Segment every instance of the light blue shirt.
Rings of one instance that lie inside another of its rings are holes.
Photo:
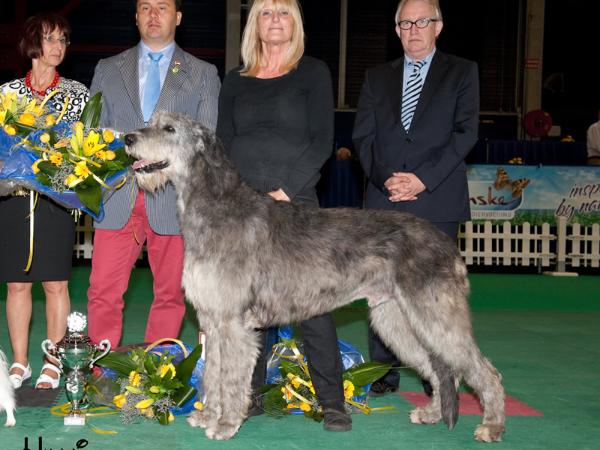
[[[145,85],[147,80],[148,69],[152,61],[147,54],[152,51],[142,40],[139,45],[138,60],[139,88],[140,100],[140,104],[143,105],[144,101],[143,97],[145,89]],[[163,55],[159,62],[160,79],[161,91],[171,62],[175,48],[175,41],[159,51]]]
[[[402,93],[406,90],[407,85],[409,76],[412,74],[413,70],[414,60],[405,55],[404,62],[403,84]],[[420,71],[423,82],[425,82],[428,71],[431,65],[431,61],[435,53],[436,49],[435,46],[433,50],[429,55],[424,58],[425,63]]]

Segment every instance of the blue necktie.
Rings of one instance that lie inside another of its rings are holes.
[[[148,56],[151,60],[150,64],[148,68],[147,77],[144,92],[142,109],[144,121],[148,122],[154,110],[159,97],[161,89],[160,80],[159,62],[163,55],[162,53],[149,52]]]
[[[424,81],[421,75],[421,69],[424,65],[426,61],[416,61],[413,65],[413,70],[408,79],[406,87],[403,93],[402,102],[402,108],[401,121],[406,131],[408,131],[415,112],[416,108],[424,82]]]

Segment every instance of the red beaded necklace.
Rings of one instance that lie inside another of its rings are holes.
[[[31,75],[32,71],[30,70],[26,73],[25,82],[26,85],[33,93],[43,97],[46,95],[46,90],[55,88],[58,84],[60,76],[57,70],[55,74],[50,84],[46,88],[42,90],[38,90],[33,87],[31,83]]]

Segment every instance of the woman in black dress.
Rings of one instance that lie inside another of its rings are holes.
[[[254,188],[269,195],[276,200],[299,202],[318,207],[318,203],[315,186],[320,176],[319,171],[332,152],[333,136],[333,98],[330,73],[326,65],[317,59],[304,56],[304,34],[300,10],[296,0],[256,0],[249,12],[241,47],[243,66],[233,70],[226,76],[220,93],[217,132],[243,179]],[[324,426],[326,430],[345,431],[351,429],[351,417],[345,412],[342,382],[342,367],[335,326],[330,315],[326,314],[300,323],[312,381],[324,412]],[[253,378],[254,392],[265,378],[265,356],[264,351],[257,364]]]
[[[31,368],[28,362],[28,350],[29,328],[32,312],[32,282],[42,282],[46,300],[47,337],[55,343],[63,337],[70,308],[68,281],[70,277],[75,233],[75,224],[70,212],[46,197],[24,189],[19,189],[9,196],[0,198],[0,282],[7,282],[7,297],[6,312],[13,354],[13,363],[10,369],[10,378],[15,388],[19,388],[25,380],[31,377]],[[32,67],[25,78],[17,79],[2,85],[0,89],[4,94],[13,92],[30,100],[35,98],[41,101],[49,92],[59,90],[47,104],[58,115],[67,104],[67,109],[62,120],[77,121],[89,96],[89,90],[81,83],[61,77],[55,68],[63,61],[69,41],[70,27],[63,17],[53,14],[45,14],[31,17],[26,21],[19,47],[24,57],[31,58]],[[35,384],[35,388],[44,389],[55,388],[59,386],[60,370],[50,361],[45,361],[40,375]],[[33,258],[30,267],[26,270],[30,253],[30,220],[33,220]],[[31,206],[35,205],[31,219],[30,214]]]

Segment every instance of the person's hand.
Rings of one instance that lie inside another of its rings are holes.
[[[290,202],[290,199],[284,191],[280,188],[279,189],[266,193],[274,199],[278,201],[283,201]]]
[[[395,172],[385,183],[386,188],[390,194],[389,199],[392,202],[409,201],[413,201],[417,199],[417,195],[424,191],[426,187],[416,175],[412,173],[400,172]]]

